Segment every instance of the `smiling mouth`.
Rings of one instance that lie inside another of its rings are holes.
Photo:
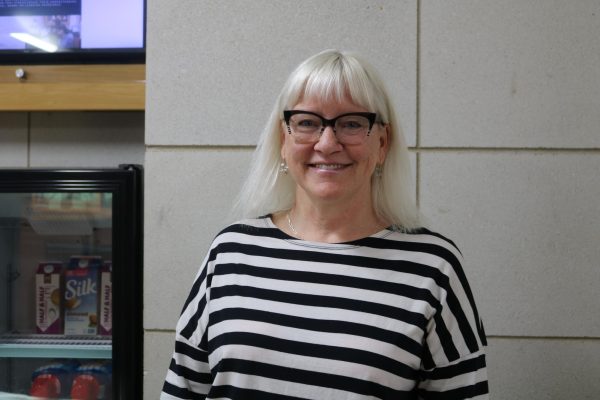
[[[347,164],[309,164],[310,167],[318,169],[327,170],[340,170],[347,167],[349,165]]]

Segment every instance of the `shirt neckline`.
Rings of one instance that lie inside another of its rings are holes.
[[[306,240],[294,237],[282,230],[273,222],[271,213],[264,217],[266,227],[277,230],[282,237],[282,239],[294,244],[306,247],[316,248],[339,249],[348,249],[361,247],[364,240],[372,238],[384,238],[395,232],[391,227],[387,227],[368,236],[350,241],[344,242],[329,243],[327,242],[319,242]]]

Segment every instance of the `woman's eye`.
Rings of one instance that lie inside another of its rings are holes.
[[[360,122],[356,121],[345,121],[344,123],[343,121],[342,128],[345,129],[358,129],[363,127],[363,126]]]
[[[297,124],[302,127],[313,127],[318,126],[318,123],[316,121],[312,120],[299,120]]]

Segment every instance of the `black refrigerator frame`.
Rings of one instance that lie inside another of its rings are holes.
[[[44,192],[111,192],[113,196],[112,232],[113,270],[113,313],[112,358],[113,367],[112,382],[113,399],[124,400],[142,398],[143,363],[143,169],[140,165],[125,164],[113,169],[0,169],[0,192],[11,193]]]

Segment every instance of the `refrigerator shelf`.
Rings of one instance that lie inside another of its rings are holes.
[[[92,359],[112,359],[112,340],[106,337],[92,336],[39,335],[22,335],[9,334],[5,335],[0,335],[0,358],[69,358]]]

